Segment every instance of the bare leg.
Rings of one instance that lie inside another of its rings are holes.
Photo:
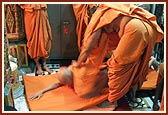
[[[130,102],[137,102],[136,96],[136,92],[138,88],[138,85],[136,83],[135,85],[131,87],[127,94],[128,94],[128,98]]]
[[[46,66],[47,57],[46,59],[44,56],[43,61],[43,63],[42,68],[50,74],[53,72]]]
[[[37,68],[36,72],[36,75],[42,75],[41,63],[40,65],[39,60],[39,58],[38,58],[34,59],[34,60],[36,64],[36,70]]]
[[[159,79],[160,77],[159,83],[158,81],[157,87],[155,92],[155,96],[154,100],[153,109],[154,111],[158,111],[159,109],[158,100],[162,95],[164,84],[164,63],[162,63],[161,65],[160,63],[160,68],[158,76]]]

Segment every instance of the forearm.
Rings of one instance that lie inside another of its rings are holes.
[[[48,91],[55,89],[61,86],[61,84],[59,83],[54,83],[48,87],[41,90],[40,92],[43,94]]]
[[[90,50],[85,51],[87,50],[82,50],[79,56],[77,62],[79,66],[82,62],[85,62],[87,58],[90,53]]]
[[[101,29],[100,29],[96,31],[89,37],[91,38],[88,38],[87,43],[86,41],[85,46],[82,47],[80,54],[77,61],[77,62],[79,66],[82,62],[86,61],[86,60],[88,56],[92,50],[94,48],[98,46],[101,33]]]

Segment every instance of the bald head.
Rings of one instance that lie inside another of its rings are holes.
[[[73,82],[72,77],[72,72],[69,68],[65,67],[61,67],[59,71],[58,70],[59,76],[58,74],[58,79],[62,84],[67,85],[72,87]]]

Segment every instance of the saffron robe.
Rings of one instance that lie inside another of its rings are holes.
[[[128,92],[128,90],[136,85],[140,88],[147,74],[148,70],[148,63],[150,59],[154,45],[156,42],[160,42],[163,38],[163,32],[156,22],[156,16],[141,8],[132,4],[104,4],[99,6],[99,7],[93,15],[88,25],[84,36],[84,40],[83,44],[84,46],[87,41],[87,40],[91,35],[94,32],[106,25],[109,24],[115,19],[121,15],[129,16],[135,18],[133,19],[127,23],[124,29],[124,35],[119,38],[120,40],[118,45],[115,51],[110,58],[107,63],[108,65],[108,71],[109,83],[108,81],[109,89],[109,96],[108,98],[110,102],[113,102],[119,99]]]
[[[24,18],[25,30],[27,41],[28,53],[31,58],[34,59],[42,57],[48,57],[50,52],[51,47],[51,43],[52,37],[51,29],[48,18],[47,9],[46,11],[47,5],[43,4],[20,4],[20,6],[24,11]]]
[[[76,30],[76,32],[78,41],[77,45],[78,43],[78,47],[79,51],[81,50],[82,42],[84,38],[84,34],[87,26],[89,22],[89,17],[87,13],[88,13],[88,8],[90,8],[94,6],[94,4],[73,4],[73,6],[72,4],[73,8],[77,23]]]

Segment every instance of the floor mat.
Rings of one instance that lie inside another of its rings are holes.
[[[29,98],[31,94],[36,92],[48,86],[52,83],[57,80],[54,76],[54,74],[52,75],[48,75],[35,77],[31,76],[23,76],[24,86],[25,84],[26,99],[30,110],[33,111],[70,111],[79,110],[83,110],[90,107],[97,105],[97,104],[102,102],[107,99],[108,94],[102,94],[102,95],[91,98],[81,98],[76,95],[72,88],[71,88],[67,86],[63,86],[59,88],[55,89],[45,93],[39,100],[30,100],[30,98]]]

